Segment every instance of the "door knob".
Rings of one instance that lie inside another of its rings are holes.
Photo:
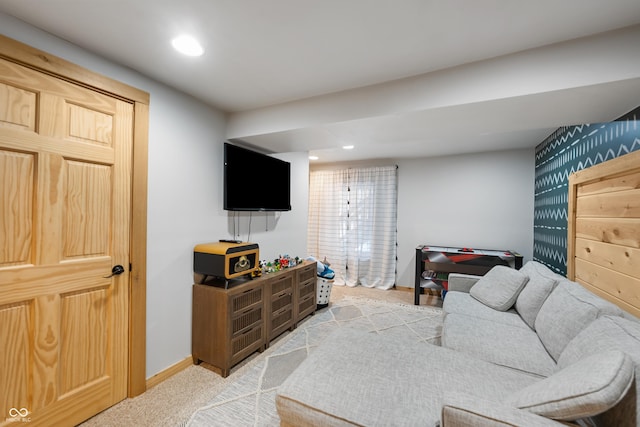
[[[120,275],[121,274],[125,271],[123,266],[121,265],[116,265],[112,268],[111,275],[107,276],[104,276],[104,278],[110,278],[116,275]]]

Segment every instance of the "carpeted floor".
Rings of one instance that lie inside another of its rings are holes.
[[[385,291],[360,287],[352,288],[333,286],[330,306],[309,317],[293,332],[284,334],[271,343],[269,349],[262,353],[256,353],[232,369],[231,373],[226,379],[202,366],[191,366],[135,398],[127,399],[83,423],[83,427],[104,426],[194,426],[237,426],[244,425],[259,426],[278,425],[274,402],[276,387],[321,339],[336,325],[364,328],[381,332],[390,332],[395,328],[408,328],[421,335],[422,339],[438,339],[439,311],[429,307],[441,307],[441,300],[435,296],[421,295],[421,307],[413,306],[413,292],[394,290]],[[367,308],[361,303],[368,299]]]

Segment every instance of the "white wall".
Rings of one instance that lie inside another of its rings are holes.
[[[222,180],[224,115],[196,101],[166,87],[158,86],[152,89],[150,109],[148,210],[147,275],[147,378],[191,355],[191,286],[193,282],[193,247],[197,244],[216,240],[226,236],[226,212],[222,210]]]
[[[493,249],[509,249],[519,252],[527,260],[532,259],[533,249],[534,157],[534,149],[520,150],[398,161],[398,261],[397,286],[414,287],[415,247],[422,244]]]
[[[2,34],[102,74],[150,93],[148,202],[147,301],[147,378],[179,362],[191,354],[191,297],[193,250],[195,244],[231,237],[229,214],[222,209],[222,181],[223,145],[227,117],[223,113],[134,71],[111,62],[6,15],[0,13],[0,27]],[[271,223],[268,232],[258,230],[259,223],[252,226],[254,240],[265,254],[274,257],[283,252],[303,255],[306,247],[306,229],[308,186],[308,161],[305,153],[282,155],[285,160],[292,161],[292,211],[282,214],[277,221]]]

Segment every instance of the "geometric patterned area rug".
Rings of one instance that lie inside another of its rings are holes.
[[[308,317],[291,332],[271,344],[269,348],[249,363],[244,374],[224,389],[207,405],[198,409],[185,425],[190,427],[233,426],[279,426],[280,421],[275,406],[275,396],[278,387],[301,362],[331,333],[339,328],[352,328],[373,333],[394,335],[401,334],[412,337],[417,341],[425,341],[439,345],[442,325],[442,310],[435,307],[408,305],[348,296]],[[398,363],[410,363],[403,357],[402,350],[398,349]]]

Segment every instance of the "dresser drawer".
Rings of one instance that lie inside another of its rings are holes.
[[[280,295],[287,293],[293,293],[293,279],[292,275],[281,275],[283,276],[277,277],[270,281],[270,293],[272,297]]]
[[[260,324],[231,339],[231,359],[230,366],[234,365],[245,358],[249,355],[263,347],[263,327],[261,322]]]
[[[292,305],[293,301],[293,293],[286,293],[274,298],[271,302],[271,312],[274,313],[280,310],[285,307]]]
[[[306,296],[314,293],[316,288],[316,279],[314,278],[315,279],[302,283],[299,284],[299,298],[303,298]]]
[[[263,291],[262,287],[256,287],[244,291],[235,295],[231,296],[230,304],[231,310],[231,315],[234,316],[240,313],[243,313],[250,309],[258,307],[262,304],[263,300]]]
[[[271,315],[271,319],[270,330],[268,335],[269,341],[283,332],[288,329],[293,329],[293,309],[292,305],[288,305],[290,306],[285,307],[279,311],[275,312]]]
[[[314,263],[300,269],[298,272],[298,282],[301,283],[312,279],[315,280],[316,274],[317,272],[317,268],[315,263]]]
[[[243,312],[231,317],[231,333],[232,337],[245,333],[245,331],[263,323],[263,310],[262,306],[248,308],[245,312]]]
[[[315,293],[312,293],[300,298],[298,304],[298,321],[310,314],[316,311],[316,298]]]

